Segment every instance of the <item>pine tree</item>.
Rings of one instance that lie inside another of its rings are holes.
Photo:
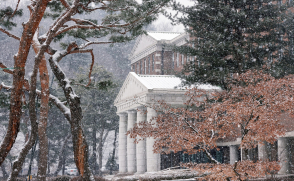
[[[70,82],[63,71],[59,63],[63,58],[70,54],[85,53],[91,54],[92,61],[91,68],[94,63],[93,49],[89,48],[92,45],[117,43],[131,40],[144,33],[143,27],[155,20],[162,7],[166,5],[170,0],[144,0],[140,3],[134,0],[99,1],[93,0],[31,0],[27,7],[30,12],[29,19],[23,24],[21,38],[9,31],[10,26],[8,22],[14,17],[21,14],[18,9],[20,0],[14,3],[14,8],[4,13],[0,12],[0,31],[13,38],[19,41],[18,51],[14,57],[14,69],[6,72],[13,75],[13,82],[11,87],[5,86],[6,89],[11,89],[10,108],[10,113],[9,122],[6,135],[0,146],[0,166],[13,145],[19,131],[20,120],[22,111],[22,105],[23,91],[29,91],[29,105],[30,120],[34,122],[35,127],[32,132],[30,141],[20,153],[19,159],[14,162],[12,172],[8,180],[15,180],[23,164],[25,157],[32,146],[37,133],[36,128],[38,129],[39,138],[39,142],[44,145],[39,147],[45,152],[39,161],[38,176],[38,180],[46,180],[47,154],[46,150],[48,150],[46,134],[46,128],[48,112],[49,91],[49,75],[47,71],[45,54],[48,54],[49,58],[50,67],[62,88],[67,102],[66,106],[56,97],[50,95],[50,99],[63,113],[71,126],[72,137],[74,152],[75,162],[80,174],[82,180],[93,180],[93,176],[88,166],[88,152],[87,145],[81,123],[83,117],[80,101],[80,97],[75,94]],[[34,67],[31,76],[30,84],[25,78],[28,55],[31,46],[33,47],[36,55],[34,59]],[[37,117],[35,101],[37,94],[40,94],[41,104],[39,126],[37,124]],[[46,17],[50,19],[50,25],[43,28],[45,33],[39,36],[39,27]],[[36,90],[38,70],[40,70],[41,88],[41,93]],[[54,41],[62,41],[63,50],[59,50],[52,46]],[[68,42],[64,41],[63,37],[72,37],[81,41]],[[84,15],[97,12],[95,16],[91,15],[88,20]],[[0,68],[6,68],[8,67],[0,62]]]
[[[191,38],[190,39],[188,45],[177,48],[177,50],[192,57],[186,67],[181,76],[186,80],[186,83],[208,83],[226,88],[225,79],[236,73],[240,74],[249,69],[259,69],[265,66],[272,67],[272,63],[279,60],[287,54],[288,41],[283,41],[286,37],[284,24],[282,23],[286,17],[284,13],[289,4],[282,4],[280,0],[246,0],[242,1],[238,0],[200,0],[190,7],[183,7],[178,4],[174,4],[175,9],[184,14],[181,18],[174,19],[184,25]]]

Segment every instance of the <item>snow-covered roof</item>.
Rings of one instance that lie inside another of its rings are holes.
[[[156,40],[171,40],[184,33],[176,32],[147,32],[148,35],[152,37]]]
[[[188,89],[194,87],[198,87],[199,89],[212,90],[220,90],[220,88],[212,85],[204,84],[193,85],[189,87],[185,86],[181,86],[182,81],[180,78],[173,75],[143,75],[137,74],[134,72],[130,72],[127,77],[115,101],[115,103],[117,103],[121,101],[130,99],[134,98],[134,96],[145,94],[150,91],[162,91],[175,92],[173,91],[181,92],[185,93],[186,89]]]
[[[138,75],[133,72],[132,72],[143,85],[148,89],[173,89],[181,84],[181,79],[173,75]]]
[[[181,84],[182,80],[180,78],[173,75],[144,75],[136,74],[133,72],[132,72],[143,85],[148,89],[183,89],[196,88],[206,90],[220,90],[221,88],[217,86],[213,86],[209,84],[197,84],[189,86],[182,86]]]

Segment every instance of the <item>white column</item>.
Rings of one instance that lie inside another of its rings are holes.
[[[230,164],[233,164],[231,165],[235,164],[236,161],[238,161],[238,146],[236,145],[231,145],[229,146],[230,150]]]
[[[281,174],[285,174],[289,173],[289,157],[288,144],[287,146],[288,141],[286,137],[281,137],[279,138],[278,139],[278,157],[280,162],[281,168],[279,172],[277,173]]]
[[[146,139],[146,146],[147,168],[147,172],[156,172],[160,170],[160,154],[156,153],[153,152],[153,147],[155,140],[155,139],[151,137]],[[151,108],[147,108],[147,121],[150,122],[152,118],[153,117],[157,116],[157,114],[155,110]]]
[[[128,135],[127,138],[127,163],[128,173],[135,173],[136,171],[136,144],[134,142],[135,140]],[[136,110],[132,110],[128,111],[128,130],[132,129],[134,126],[136,122],[137,112]]]
[[[127,171],[127,134],[126,136],[127,128],[127,114],[125,113],[120,113],[118,114],[120,118],[119,121],[119,150],[118,154],[119,160],[119,172],[122,173],[126,173]]]
[[[136,148],[137,164],[137,174],[144,173],[147,171],[146,160],[146,139],[139,141]],[[137,123],[146,122],[147,118],[147,116],[144,112],[146,111],[146,108],[142,106],[138,108],[137,117]]]
[[[262,142],[264,143],[258,143],[258,156],[259,160],[264,161],[266,161],[268,158],[266,147],[266,142]]]

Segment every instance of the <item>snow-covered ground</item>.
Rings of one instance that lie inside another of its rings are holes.
[[[171,179],[178,180],[192,180],[187,178],[192,178],[197,176],[198,175],[196,171],[193,171],[189,169],[176,169],[174,170],[164,170],[156,172],[147,172],[143,174],[124,175],[120,174],[114,175],[109,175],[104,177],[105,179],[113,181],[120,180],[127,180],[129,181],[143,179],[152,179],[171,180]]]

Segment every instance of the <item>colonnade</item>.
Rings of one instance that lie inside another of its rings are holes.
[[[155,110],[151,108],[147,108],[147,112],[147,114],[142,113],[146,111],[146,107],[138,107],[137,109],[127,110],[129,111],[118,113],[120,118],[119,123],[119,150],[118,154],[119,158],[119,173],[136,173],[155,172],[160,170],[160,154],[153,153],[153,145],[155,140],[153,138],[149,138],[139,141],[138,144],[134,143],[134,139],[127,135],[126,134],[127,131],[134,127],[135,123],[150,121],[152,117],[158,116]]]
[[[279,174],[289,174],[290,172],[290,158],[288,144],[288,137],[279,137],[277,143],[277,153],[278,159],[280,162],[281,168],[278,173]],[[271,150],[267,150],[266,144],[262,143],[260,144],[258,144],[258,159],[261,160],[267,160],[269,157],[268,152]],[[239,145],[231,145],[229,146],[230,150],[230,164],[234,164],[237,160],[238,162],[238,153]]]
[[[119,158],[119,173],[136,173],[155,172],[160,170],[160,154],[155,154],[153,151],[153,146],[156,139],[149,138],[139,141],[138,144],[134,143],[134,139],[126,135],[126,132],[132,128],[133,128],[136,123],[144,122],[152,120],[152,117],[158,116],[155,110],[151,108],[147,108],[147,115],[142,112],[146,111],[146,108],[142,107],[137,107],[139,108],[118,113],[120,118],[119,123],[119,150],[118,154]],[[290,173],[290,158],[288,144],[288,137],[279,137],[277,143],[277,155],[280,162],[281,168],[278,174],[286,174]],[[239,145],[229,145],[230,155],[230,164],[234,164],[238,160],[239,156],[238,153]],[[268,151],[265,144],[258,144],[258,160],[264,160],[268,159],[269,155],[267,155]]]

